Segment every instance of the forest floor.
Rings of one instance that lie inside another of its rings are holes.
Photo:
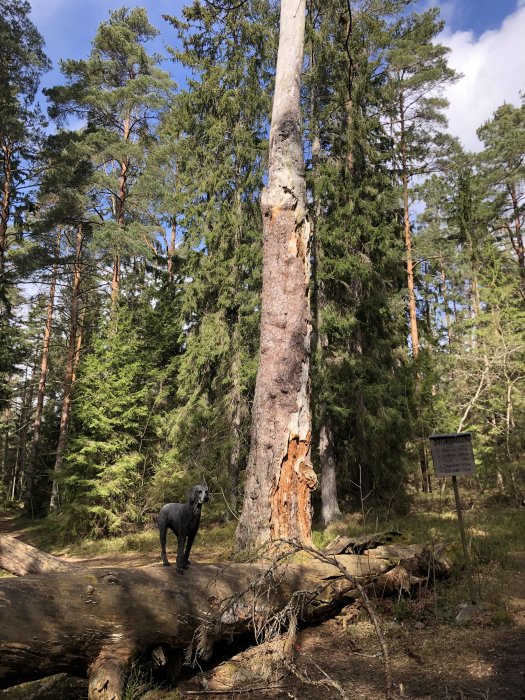
[[[454,513],[447,503],[420,505],[407,517],[373,522],[365,527],[350,516],[337,530],[316,534],[318,547],[340,533],[357,534],[356,530],[374,532],[385,524],[404,533],[409,541],[448,541],[453,565],[453,577],[428,591],[424,598],[377,601],[376,606],[389,647],[395,698],[430,700],[525,700],[525,510],[499,506],[473,508],[467,515],[476,586],[481,598],[472,615],[465,619],[457,618],[468,596],[461,565]],[[314,700],[341,696],[336,687],[305,684],[304,675],[314,681],[331,679],[337,682],[353,700],[379,700],[385,697],[384,666],[373,627],[363,612],[351,608],[322,623],[299,631],[295,643],[295,663],[302,679],[273,660],[271,647],[246,648],[246,643],[223,644],[215,658],[197,673],[184,669],[176,692],[154,687],[139,669],[134,669],[125,700],[172,700],[198,697],[214,700],[222,698],[293,699]],[[10,534],[45,550],[91,566],[145,566],[159,561],[156,530],[152,530],[111,541],[83,543],[70,547],[46,546],[46,530],[20,520],[14,511],[0,514],[0,534]],[[217,527],[200,533],[194,549],[193,561],[220,561],[228,557],[233,528],[230,524],[217,535]],[[0,700],[26,697],[2,691]],[[76,696],[62,696],[60,700],[81,700]],[[207,542],[205,559],[203,542]]]

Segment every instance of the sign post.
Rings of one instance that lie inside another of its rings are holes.
[[[436,477],[444,477],[451,476],[454,493],[459,526],[464,556],[468,588],[472,604],[476,605],[476,598],[473,581],[470,561],[458,487],[457,476],[474,473],[475,463],[472,445],[471,433],[456,433],[458,434],[433,435],[429,437],[432,456]]]

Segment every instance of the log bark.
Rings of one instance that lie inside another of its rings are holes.
[[[255,633],[260,640],[268,630],[275,629],[275,615],[281,616],[278,626],[295,614],[302,621],[320,621],[360,596],[336,566],[316,561],[301,563],[215,564],[195,564],[181,577],[173,567],[167,568],[159,564],[131,570],[121,568],[85,569],[43,554],[43,564],[36,560],[36,550],[4,536],[0,553],[0,564],[15,569],[16,551],[21,552],[19,572],[66,566],[72,570],[0,580],[0,688],[64,672],[89,678],[89,698],[121,700],[126,675],[133,660],[149,658],[160,647],[169,651],[194,645],[202,655],[216,640],[243,633]],[[403,565],[398,548],[392,561],[374,554],[336,556],[334,561],[343,565],[372,592],[382,593],[409,590],[428,576],[429,565],[422,552],[409,550],[408,566]],[[28,558],[38,562],[31,567],[25,563]]]
[[[0,539],[0,568],[16,576],[24,576],[30,574],[43,574],[53,572],[64,572],[78,570],[78,566],[54,556],[46,553],[22,542],[14,537],[8,536],[2,536]]]

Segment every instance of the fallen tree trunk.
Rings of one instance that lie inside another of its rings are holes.
[[[298,564],[282,560],[277,564],[193,564],[183,577],[174,569],[156,565],[135,569],[84,569],[77,566],[72,570],[0,580],[0,688],[64,671],[89,678],[89,699],[120,700],[128,668],[134,659],[147,659],[159,647],[168,651],[194,645],[201,654],[216,640],[242,633],[254,633],[259,640],[268,633],[284,628],[293,617],[305,622],[322,619],[358,597],[359,593],[336,566],[316,561]],[[418,584],[428,576],[428,557],[421,547],[418,554],[410,553],[410,570],[404,569],[404,577],[399,576],[400,563],[370,554],[336,556],[333,561],[347,569],[372,591],[393,591],[399,578],[402,590]],[[6,542],[4,537],[2,561],[6,562]]]
[[[0,539],[0,568],[17,576],[63,571],[64,572],[78,570],[78,565],[68,562],[30,546],[11,536],[2,536]]]

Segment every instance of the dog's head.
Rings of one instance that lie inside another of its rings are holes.
[[[197,485],[192,487],[189,493],[189,503],[193,505],[201,505],[209,500],[209,490],[207,486],[203,485]]]

